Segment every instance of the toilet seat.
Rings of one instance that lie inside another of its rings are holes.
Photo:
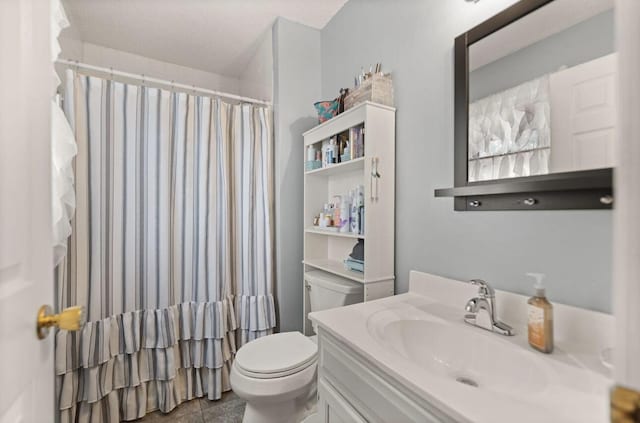
[[[296,331],[265,336],[245,344],[238,351],[232,365],[229,380],[233,391],[246,402],[246,406],[243,419],[243,423],[296,423],[301,421],[314,407],[317,400],[316,389],[318,353],[316,343]]]
[[[300,372],[317,362],[317,345],[299,332],[287,332],[267,336],[255,340],[242,347],[236,355],[234,364],[238,372],[247,377],[259,379],[274,379],[292,375]]]

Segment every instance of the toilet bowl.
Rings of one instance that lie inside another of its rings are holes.
[[[232,366],[230,380],[233,391],[247,402],[243,423],[298,423],[312,411],[316,400],[317,345],[299,332],[286,332],[263,337],[248,343],[239,350]]]
[[[286,332],[266,336],[247,343],[237,353],[231,371],[230,383],[233,391],[247,402],[243,423],[299,423],[315,411],[316,398],[317,346],[314,341],[298,332]],[[363,288],[361,284],[350,281],[319,271],[305,273],[305,283],[311,287],[309,293],[312,312],[324,309],[338,307],[362,301]]]

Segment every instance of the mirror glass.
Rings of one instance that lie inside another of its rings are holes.
[[[614,48],[614,23],[613,0],[555,0],[469,46],[469,81],[468,178],[469,182],[613,167],[613,144],[615,133],[616,98],[615,79],[617,65]]]

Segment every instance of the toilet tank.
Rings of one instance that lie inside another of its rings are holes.
[[[305,272],[305,285],[309,291],[310,307],[312,312],[324,310],[348,305],[362,302],[364,289],[363,284],[348,280],[319,270]]]

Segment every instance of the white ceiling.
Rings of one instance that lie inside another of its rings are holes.
[[[263,37],[270,28],[278,16],[319,29],[323,28],[348,0],[64,0],[64,6],[74,30],[83,41],[156,59],[232,77],[239,77],[253,55]]]

